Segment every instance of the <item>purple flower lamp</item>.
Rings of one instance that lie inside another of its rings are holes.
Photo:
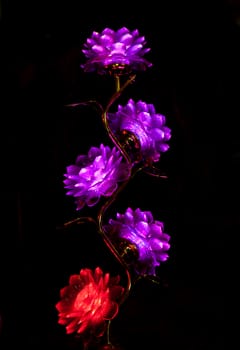
[[[124,140],[124,138],[130,134],[134,136],[138,141],[134,144],[138,145],[132,148],[131,160],[134,162],[143,160],[144,164],[151,165],[151,164],[159,161],[161,153],[166,152],[169,148],[168,142],[171,137],[171,129],[166,126],[166,118],[163,114],[156,113],[155,108],[153,104],[148,104],[140,100],[136,102],[132,99],[129,100],[125,106],[119,105],[116,113],[108,113],[107,118],[110,127],[119,140]]]
[[[86,219],[93,222],[107,247],[123,268],[127,277],[124,288],[121,284],[121,276],[114,277],[103,271],[99,265],[93,270],[86,267],[81,270],[79,275],[72,275],[69,280],[69,284],[60,290],[60,300],[55,304],[58,314],[58,323],[65,326],[67,333],[75,333],[80,336],[84,345],[84,350],[98,338],[103,339],[105,334],[107,339],[97,344],[105,350],[117,348],[110,343],[109,330],[111,321],[118,313],[120,305],[126,300],[133,285],[140,278],[150,277],[157,278],[160,271],[160,265],[168,260],[170,245],[170,235],[164,232],[164,222],[154,219],[151,211],[143,211],[139,208],[133,209],[129,206],[122,214],[116,209],[115,218],[107,218],[107,213],[110,207],[115,203],[119,193],[123,191],[134,177],[136,173],[142,170],[152,175],[157,173],[146,170],[155,169],[154,164],[158,163],[161,157],[170,148],[171,130],[167,124],[165,116],[157,112],[153,104],[141,100],[135,101],[130,97],[125,105],[120,105],[111,112],[110,109],[129,84],[134,82],[138,71],[144,71],[153,65],[144,56],[151,50],[146,45],[145,37],[140,35],[137,29],[131,31],[125,27],[115,30],[106,27],[101,33],[94,31],[84,44],[82,51],[87,61],[80,66],[86,72],[94,72],[101,75],[108,74],[114,78],[116,90],[110,98],[104,109],[99,103],[103,126],[109,137],[109,145],[102,144],[98,147],[89,146],[88,153],[77,156],[75,163],[66,167],[63,182],[67,195],[74,198],[77,213],[84,208],[90,211],[93,206],[98,208],[96,219],[91,215]],[[77,222],[84,223],[84,216],[65,223],[64,227]],[[125,80],[121,86],[120,78]],[[70,106],[76,107],[79,103]],[[80,104],[89,105],[85,102]]]
[[[118,183],[128,180],[130,176],[130,165],[124,161],[119,150],[115,147],[111,148],[102,144],[98,147],[91,147],[87,155],[79,155],[76,160],[75,164],[67,167],[67,172],[65,175],[64,185],[67,190],[66,194],[75,197],[76,209],[78,210],[82,209],[85,205],[91,207],[97,204],[102,196],[105,197],[110,197],[118,187]]]
[[[85,42],[83,52],[87,59],[86,63],[81,65],[85,72],[93,72],[95,71],[99,74],[104,74],[108,73],[112,74],[127,74],[132,71],[144,71],[146,68],[151,67],[152,64],[144,58],[145,54],[149,52],[150,48],[145,48],[146,42],[144,36],[140,36],[137,29],[131,31],[125,27],[123,27],[115,31],[109,28],[105,28],[101,33],[94,31],[91,37]]]
[[[149,211],[142,211],[138,208],[135,210],[128,208],[124,214],[116,213],[116,219],[109,219],[109,222],[105,229],[107,233],[120,251],[121,255],[128,260],[125,261],[134,269],[136,274],[142,276],[149,275],[156,276],[156,267],[168,259],[168,251],[170,247],[169,240],[170,240],[170,236],[164,232],[164,224],[160,221],[154,219],[152,213]],[[136,253],[132,255],[132,259],[129,259],[129,251]],[[131,248],[129,250],[129,243]]]

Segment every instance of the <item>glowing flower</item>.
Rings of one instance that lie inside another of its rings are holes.
[[[160,154],[167,151],[170,148],[167,142],[171,137],[171,129],[165,125],[166,121],[166,117],[164,115],[156,113],[154,105],[141,101],[135,102],[130,98],[128,102],[125,106],[119,105],[117,113],[108,113],[108,122],[110,127],[118,138],[121,139],[124,133],[129,132],[135,135],[139,141],[140,147],[140,151],[141,156],[147,163],[158,162],[160,158]]]
[[[144,36],[139,36],[139,31],[136,29],[131,31],[125,27],[123,27],[115,31],[109,28],[105,28],[101,33],[94,31],[91,37],[87,39],[84,45],[84,49],[82,51],[88,59],[86,63],[80,66],[87,72],[97,71],[100,75],[110,71],[111,69],[125,70],[129,71],[133,70],[137,71],[144,70],[153,65],[143,57],[146,53],[150,51],[150,48],[145,48],[146,41]]]
[[[138,256],[133,263],[135,271],[140,275],[149,275],[156,276],[156,267],[160,265],[160,262],[166,261],[169,257],[167,253],[170,247],[169,241],[171,236],[163,232],[164,228],[164,224],[161,222],[153,219],[153,214],[149,211],[141,211],[139,208],[135,210],[128,208],[124,214],[117,213],[116,220],[110,218],[108,225],[106,225],[105,230],[116,243],[122,240],[125,240],[136,247],[138,251]]]
[[[67,334],[75,333],[82,334],[90,333],[96,336],[102,336],[105,330],[107,320],[112,320],[117,315],[119,308],[119,301],[125,289],[119,285],[120,276],[110,277],[109,273],[104,274],[102,270],[98,267],[93,271],[87,268],[80,270],[80,274],[70,276],[69,285],[61,289],[60,294],[61,300],[55,305],[58,312],[58,323],[65,326]]]
[[[90,207],[93,206],[99,202],[101,196],[110,197],[118,187],[118,182],[124,181],[128,179],[130,175],[130,165],[123,161],[120,151],[115,147],[111,148],[102,144],[101,144],[99,148],[95,147],[91,147],[87,155],[79,155],[76,160],[76,164],[67,167],[67,173],[63,175],[65,176],[64,184],[66,189],[68,190],[66,194],[73,196],[76,200],[77,210],[83,208],[85,204]]]

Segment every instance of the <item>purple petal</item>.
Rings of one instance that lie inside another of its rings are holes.
[[[129,45],[133,42],[132,41],[133,38],[131,34],[127,32],[126,34],[122,35],[121,39],[120,40],[125,46],[128,45]]]
[[[127,51],[128,54],[130,55],[134,55],[138,53],[142,48],[142,44],[137,44],[135,45],[130,47]]]
[[[99,45],[93,45],[92,47],[92,51],[97,54],[101,54],[105,52],[103,51],[105,51],[103,47]]]
[[[80,169],[78,166],[74,165],[69,165],[71,166],[67,166],[66,171],[67,169],[67,174],[63,174],[66,176],[69,176],[69,174],[74,174],[72,175],[78,174],[78,173]]]
[[[151,133],[153,138],[157,141],[159,141],[163,140],[165,135],[163,131],[160,129],[155,128],[153,129],[152,129]]]
[[[113,39],[111,35],[103,34],[100,38],[101,45],[105,46],[105,47],[109,46],[113,43]]]
[[[149,226],[147,222],[146,222],[141,221],[137,223],[136,226],[135,226],[138,232],[138,234],[139,234],[143,237],[145,238],[148,234],[149,232]]]
[[[110,180],[111,181],[104,181],[99,187],[99,191],[102,195],[106,196],[110,196],[115,192],[118,187],[118,185],[114,182]]]
[[[169,145],[164,143],[165,144],[160,144],[158,148],[160,152],[165,152],[169,149]]]

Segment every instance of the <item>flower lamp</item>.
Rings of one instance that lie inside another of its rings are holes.
[[[66,334],[74,334],[80,337],[84,350],[93,346],[107,350],[117,348],[110,342],[110,325],[112,321],[118,314],[122,303],[125,302],[135,283],[140,279],[148,278],[154,282],[158,281],[159,267],[168,260],[170,247],[170,235],[165,232],[164,223],[154,216],[150,210],[137,207],[133,208],[127,205],[124,211],[119,209],[111,217],[107,214],[118,196],[125,188],[138,172],[144,172],[151,176],[158,176],[160,180],[164,177],[158,165],[170,146],[171,132],[165,116],[158,112],[151,102],[129,98],[125,104],[120,104],[116,107],[115,103],[129,85],[135,82],[137,72],[151,68],[152,64],[145,57],[151,49],[147,47],[145,37],[141,35],[137,29],[131,31],[125,27],[115,30],[106,27],[102,32],[94,31],[83,45],[82,53],[87,61],[79,66],[87,73],[89,72],[104,75],[109,75],[115,80],[115,89],[106,106],[100,106],[100,118],[109,140],[108,144],[90,145],[87,154],[76,155],[75,163],[67,166],[64,174],[63,185],[67,196],[72,197],[78,214],[84,208],[90,212],[92,207],[97,207],[97,215],[91,214],[87,218],[94,223],[97,231],[112,256],[123,268],[125,276],[110,273],[101,267],[101,260],[93,270],[87,266],[79,270],[79,274],[74,274],[69,277],[68,284],[60,290],[60,296],[55,306],[58,317],[58,323],[65,327]],[[84,222],[85,217],[79,216],[64,225]],[[80,102],[69,106],[73,107],[87,103]]]

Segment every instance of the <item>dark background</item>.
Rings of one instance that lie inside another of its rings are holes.
[[[111,143],[103,128],[99,115],[91,108],[81,107],[73,109],[64,106],[70,103],[95,99],[104,105],[114,91],[112,78],[83,72],[79,66],[86,60],[81,51],[83,44],[93,31],[102,31],[106,26],[116,30],[124,25],[132,30],[137,28],[144,35],[151,50],[147,57],[153,63],[153,67],[137,75],[135,83],[125,90],[122,98],[140,99],[155,105],[157,111],[165,115],[172,132],[169,151],[163,155],[159,166],[169,175],[167,181],[140,174],[134,179],[116,204],[116,210],[130,206],[152,211],[154,217],[165,223],[165,231],[171,235],[170,259],[159,267],[160,287],[146,281],[136,285],[112,325],[113,338],[126,349],[161,347],[167,349],[225,349],[224,302],[225,291],[231,284],[226,264],[234,234],[239,230],[239,208],[240,142],[238,134],[239,103],[239,1],[182,1],[165,1],[131,4],[127,2],[97,4],[75,1],[1,1],[1,103],[0,107],[1,123],[1,224],[0,247],[0,349],[9,349],[16,344],[33,349],[41,345],[56,348],[81,348],[72,336],[66,336],[64,327],[57,325],[57,314],[54,306],[59,299],[59,289],[66,285],[70,274],[78,273],[81,268],[99,266],[114,273],[123,272],[91,225],[59,229],[63,223],[78,216],[72,198],[66,197],[62,181],[66,166],[73,163],[78,154],[85,154],[92,145]],[[82,214],[91,215],[91,210],[84,210]]]

